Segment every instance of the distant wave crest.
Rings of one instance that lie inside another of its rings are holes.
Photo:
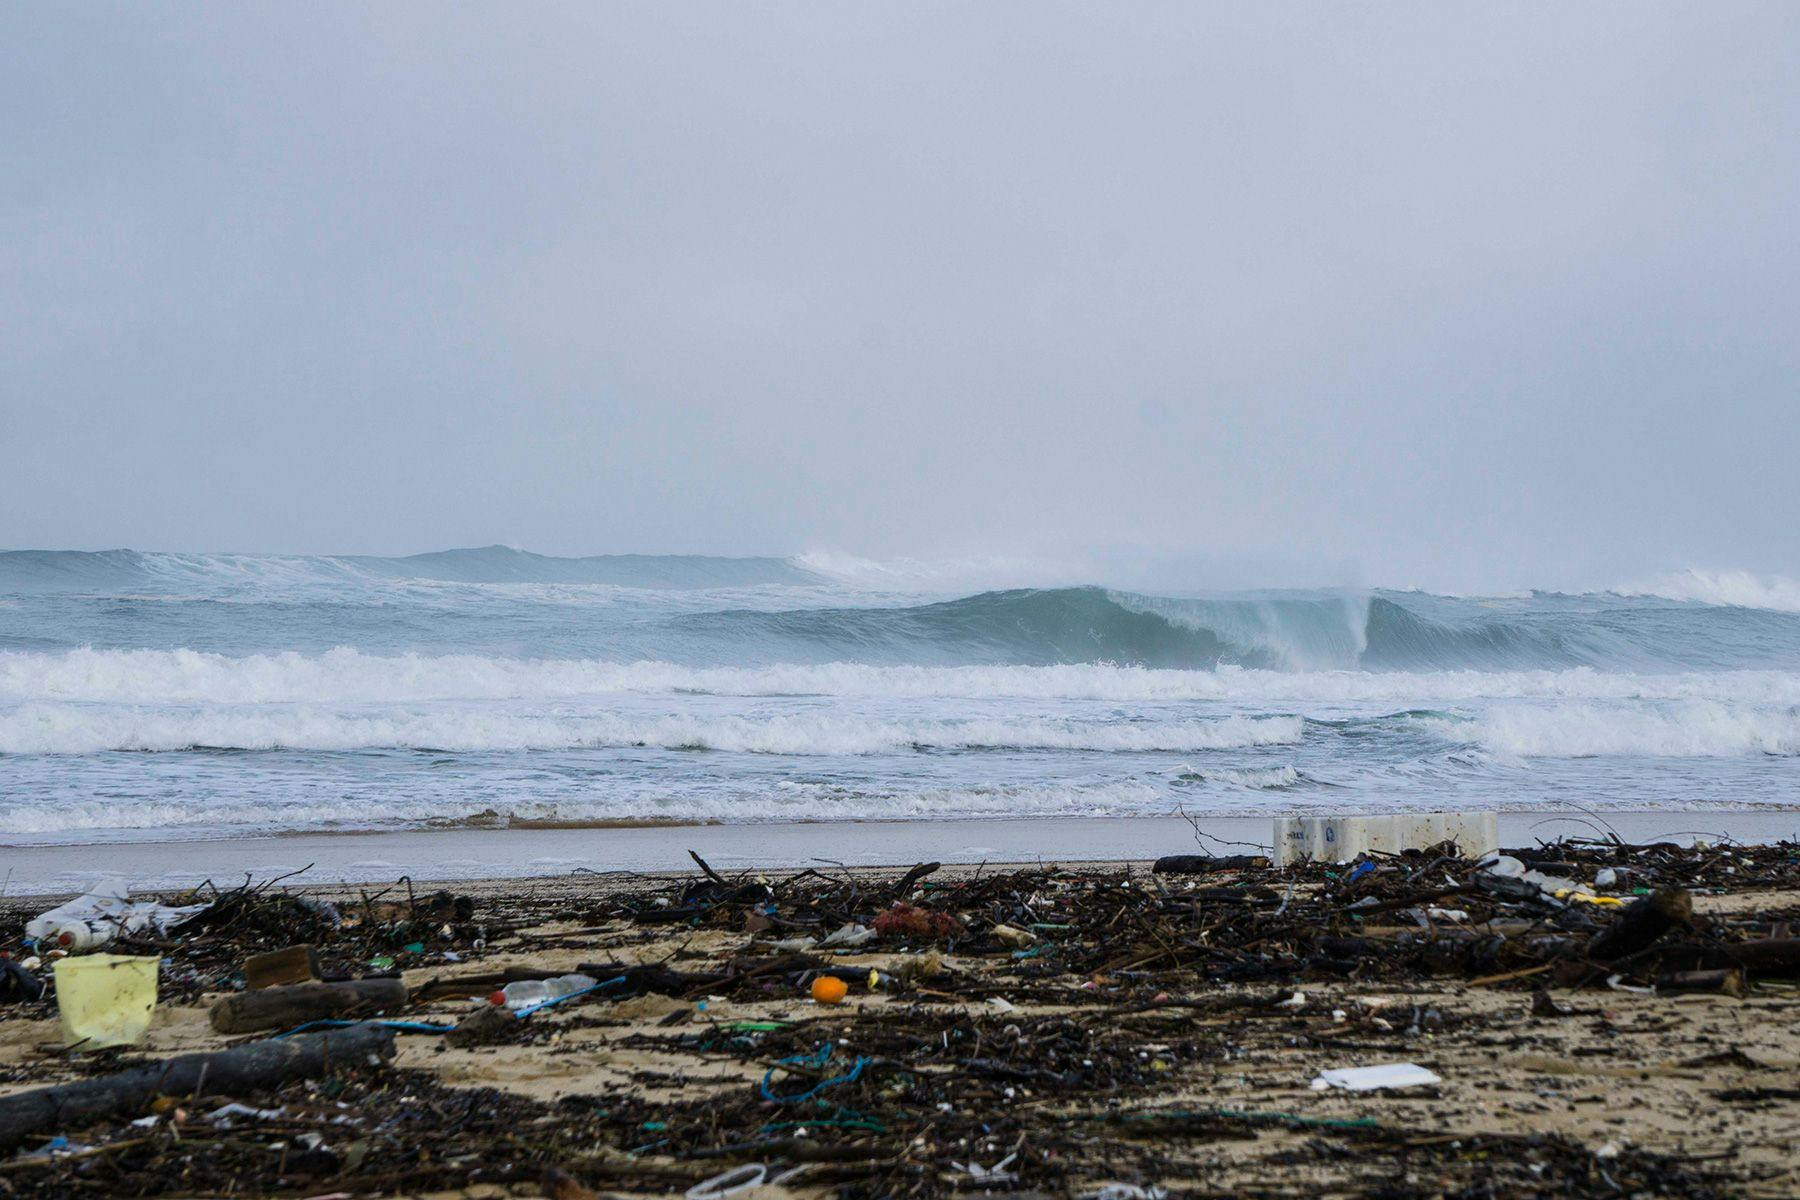
[[[0,754],[83,754],[110,751],[411,749],[464,752],[609,747],[640,747],[801,756],[878,754],[902,751],[1007,749],[1123,752],[1216,750],[1299,742],[1304,724],[1296,717],[1113,723],[1048,720],[886,720],[811,712],[738,715],[509,712],[484,706],[364,712],[282,705],[150,709],[34,702],[0,713]]]
[[[532,659],[469,655],[376,655],[342,647],[322,654],[225,655],[187,651],[81,649],[61,652],[0,652],[0,705],[42,701],[132,705],[393,704],[439,701],[526,700],[554,701],[618,695],[815,696],[1034,700],[1292,702],[1450,702],[1495,698],[1567,700],[1715,700],[1800,706],[1800,671],[1743,671],[1654,674],[1608,673],[1584,667],[1563,670],[1392,672],[1355,671],[1290,672],[1229,667],[1206,671],[1086,664],[1039,666],[886,666],[845,662],[757,667],[696,667],[666,662]]]
[[[1764,578],[1744,570],[1709,571],[1692,569],[1662,577],[1654,582],[1621,589],[1623,594],[1655,596],[1710,605],[1764,609],[1787,612],[1800,612],[1800,581],[1778,576]]]

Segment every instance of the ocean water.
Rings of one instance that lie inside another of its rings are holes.
[[[1743,577],[1691,575],[1632,592],[1455,597],[1416,592],[1272,591],[1158,596],[1100,586],[968,590],[908,572],[826,560],[628,556],[560,560],[497,547],[395,559],[20,551],[0,554],[0,843],[20,844],[529,822],[743,821],[1396,810],[1472,806],[1544,810],[1796,808],[1800,791],[1800,593]]]

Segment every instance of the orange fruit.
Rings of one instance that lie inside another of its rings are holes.
[[[847,985],[840,979],[827,975],[819,975],[813,980],[811,986],[811,996],[814,1001],[823,1004],[837,1004],[843,1002],[847,994]]]

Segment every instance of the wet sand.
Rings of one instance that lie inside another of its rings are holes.
[[[1196,835],[1186,819],[1173,816],[1132,818],[1056,818],[572,828],[455,829],[296,835],[195,841],[140,841],[71,845],[0,845],[0,895],[54,895],[80,890],[97,874],[120,874],[138,889],[190,887],[208,879],[224,885],[250,875],[262,880],[304,870],[294,882],[317,884],[390,880],[404,874],[420,882],[534,878],[584,872],[685,870],[690,848],[722,868],[807,866],[827,862],[867,868],[936,860],[944,863],[1136,861],[1196,850]],[[1725,839],[1761,844],[1800,836],[1800,811],[1755,810],[1576,813],[1502,812],[1500,819],[1501,844],[1525,845],[1562,836],[1593,836],[1612,828],[1626,841]],[[1266,846],[1271,834],[1269,816],[1196,818],[1213,851],[1234,845]]]

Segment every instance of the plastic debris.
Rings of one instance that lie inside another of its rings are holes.
[[[865,945],[875,940],[877,935],[873,929],[851,922],[840,927],[818,944],[820,949],[851,948]]]
[[[816,1053],[808,1055],[794,1055],[778,1060],[777,1066],[769,1069],[760,1083],[760,1093],[764,1099],[773,1103],[797,1103],[809,1100],[825,1089],[856,1081],[872,1060],[865,1056],[857,1056],[850,1070],[842,1074],[824,1079],[802,1093],[784,1096],[774,1093],[770,1087],[776,1069],[789,1066],[801,1066],[816,1070],[824,1067],[832,1057],[833,1045],[827,1041]]]
[[[745,1164],[714,1176],[689,1188],[685,1194],[687,1200],[714,1200],[763,1186],[768,1181],[768,1168],[763,1164]]]
[[[76,953],[98,948],[118,936],[135,934],[148,930],[162,934],[205,911],[210,905],[171,907],[152,901],[131,902],[125,879],[116,876],[103,879],[82,895],[44,912],[25,924],[25,937],[47,948],[60,948]]]
[[[545,980],[519,980],[509,983],[489,996],[489,1002],[497,1006],[502,1006],[522,1015],[525,1011],[534,1011],[546,1004],[593,989],[599,981],[590,976],[576,973],[560,976]]]
[[[970,1185],[978,1187],[990,1187],[1010,1185],[1018,1181],[1018,1173],[1007,1169],[1017,1158],[1017,1152],[1009,1154],[991,1167],[985,1167],[975,1162],[963,1163],[952,1161],[951,1165],[971,1176]]]
[[[1522,861],[1510,855],[1494,854],[1481,859],[1477,865],[1478,874],[1491,881],[1512,881],[1526,889],[1532,889],[1545,897],[1565,904],[1576,901],[1609,905],[1619,904],[1615,899],[1595,896],[1591,888],[1570,879],[1550,875],[1534,869],[1528,869]]]
[[[1443,1078],[1428,1069],[1415,1063],[1402,1062],[1355,1068],[1338,1068],[1323,1070],[1310,1084],[1315,1091],[1333,1088],[1355,1091],[1395,1089],[1441,1083]]]
[[[63,1045],[86,1050],[133,1044],[141,1038],[156,1007],[158,958],[103,954],[60,959],[53,966]]]

